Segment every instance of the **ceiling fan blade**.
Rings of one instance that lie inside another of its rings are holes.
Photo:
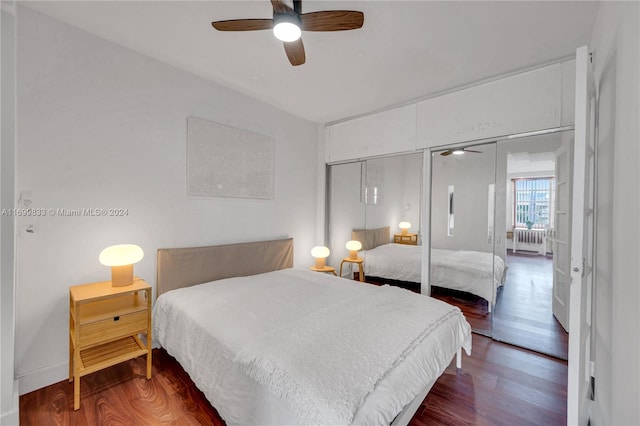
[[[236,20],[228,20],[212,22],[212,26],[217,30],[222,31],[248,31],[272,29],[273,27],[273,23],[272,19],[238,19]]]
[[[279,0],[271,0],[271,1],[273,8],[274,13],[284,13],[293,14],[295,10],[291,9],[288,5]]]
[[[305,63],[305,52],[303,44],[301,38],[297,40],[292,42],[283,42],[286,54],[290,62],[294,66],[301,65]]]
[[[452,154],[452,150],[446,150],[448,151],[444,151],[439,154],[442,156],[447,156]]]
[[[337,10],[335,11],[324,11],[305,13],[300,15],[301,23],[301,29],[308,31],[339,31],[357,29],[362,27],[364,20],[364,13],[357,11]]]

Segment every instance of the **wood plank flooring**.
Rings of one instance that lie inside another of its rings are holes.
[[[492,335],[494,339],[524,347],[564,359],[568,359],[568,334],[554,317],[552,312],[553,280],[552,258],[535,254],[520,253],[514,254],[509,250],[507,258],[508,272],[506,281],[498,297],[496,307],[493,314],[493,324]]]
[[[553,278],[552,273],[552,258],[524,252],[513,253],[509,250],[507,258],[508,271],[504,285],[498,289],[496,305],[492,313],[488,313],[488,301],[470,293],[433,286],[431,296],[438,299],[459,307],[470,324],[474,332],[493,337],[496,340],[512,344],[564,359],[568,359],[568,334],[554,317],[552,311]],[[419,292],[419,286],[411,283],[389,280],[380,280],[366,277],[367,282],[376,284],[387,283]]]
[[[566,425],[566,398],[567,362],[494,341],[486,337],[473,334],[473,356],[463,358],[463,368],[457,371],[453,362],[438,380],[418,410],[410,424],[415,426],[438,425]],[[24,395],[20,396],[20,423],[25,426],[68,425],[225,425],[223,421],[177,362],[162,349],[154,349],[153,354],[153,378],[146,381],[144,356],[86,376],[81,379],[81,408],[77,411],[73,410],[73,385],[66,380]]]

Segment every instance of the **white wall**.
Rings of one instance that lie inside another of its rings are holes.
[[[332,165],[329,170],[330,182],[329,207],[329,226],[330,236],[328,246],[331,252],[330,256],[327,260],[329,266],[334,266],[338,272],[341,259],[348,254],[344,244],[351,239],[351,230],[356,229],[362,229],[366,228],[365,215],[365,204],[361,202],[361,179],[364,163],[360,162]]]
[[[489,252],[493,252],[493,243],[488,241],[488,185],[495,182],[495,168],[496,144],[486,144],[470,147],[482,153],[466,153],[462,155],[441,156],[439,152],[434,153],[432,162],[431,205],[431,247],[439,249],[461,250],[459,249]],[[454,185],[454,228],[452,237],[447,235],[448,203],[448,185]]]
[[[366,160],[367,167],[377,166],[383,169],[385,173],[383,193],[383,201],[379,204],[366,204],[366,229],[372,229],[390,226],[390,238],[393,238],[393,234],[402,232],[398,226],[401,221],[409,221],[412,225],[408,232],[415,233],[420,233],[420,212],[419,208],[421,192],[422,166],[422,153],[410,154]]]
[[[138,244],[145,250],[145,258],[135,266],[135,273],[155,286],[156,250],[163,247],[191,246],[294,237],[294,266],[307,267],[311,264],[309,252],[316,242],[317,191],[319,126],[101,39],[25,8],[19,8],[17,56],[18,72],[18,115],[17,191],[31,191],[34,208],[121,208],[129,210],[125,217],[46,217],[18,221],[17,308],[17,369],[22,393],[64,379],[68,371],[68,286],[109,279],[110,271],[96,260],[101,248],[124,241]],[[186,196],[186,117],[196,116],[272,137],[276,144],[275,198],[271,200],[192,198]],[[28,225],[34,225],[34,233],[24,232]]]
[[[601,2],[591,40],[591,47],[594,53],[594,73],[599,92],[598,155],[598,203],[596,283],[594,336],[595,340],[596,386],[595,401],[592,412],[592,425],[640,425],[640,326],[640,260],[640,228],[638,218],[640,207],[640,130],[638,120],[640,116],[640,30],[640,4],[636,2]]]
[[[14,280],[15,239],[14,234],[14,217],[3,214],[0,221],[0,377],[0,425],[18,425],[18,388],[14,376],[14,360],[15,310],[14,297],[15,293]],[[2,208],[10,210],[14,204],[15,171],[14,167],[15,147],[15,17],[6,2],[2,6],[0,26],[1,35],[0,56],[1,60],[0,81],[1,106],[0,123],[1,132],[0,141],[0,200]]]

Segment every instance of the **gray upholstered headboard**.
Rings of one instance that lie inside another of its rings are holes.
[[[157,288],[156,292],[158,296],[168,291],[175,289],[231,277],[252,275],[292,267],[293,263],[293,238],[288,239],[201,247],[162,249],[158,249],[157,256]]]

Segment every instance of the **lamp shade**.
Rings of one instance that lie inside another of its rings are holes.
[[[325,259],[330,255],[330,251],[327,247],[323,246],[317,246],[312,248],[311,254],[316,260],[315,268],[318,270],[325,270]]]
[[[106,266],[120,266],[131,265],[139,262],[143,258],[144,254],[143,250],[139,246],[132,244],[121,244],[119,245],[115,245],[108,247],[101,251],[99,258],[100,263]]]
[[[409,222],[404,221],[399,223],[399,227],[401,230],[401,234],[403,235],[407,235],[409,227],[410,229],[411,227],[411,223]]]
[[[362,244],[359,241],[355,240],[350,240],[352,241],[348,241],[345,246],[349,251],[357,251],[361,249],[362,248]]]
[[[133,283],[133,265],[141,260],[144,255],[143,251],[139,246],[131,244],[123,244],[111,246],[106,248],[100,253],[99,258],[100,263],[111,268],[111,282],[113,287],[127,286]]]
[[[330,249],[324,246],[315,246],[317,247],[313,247],[311,251],[311,255],[315,258],[325,258],[329,256],[330,254]]]

